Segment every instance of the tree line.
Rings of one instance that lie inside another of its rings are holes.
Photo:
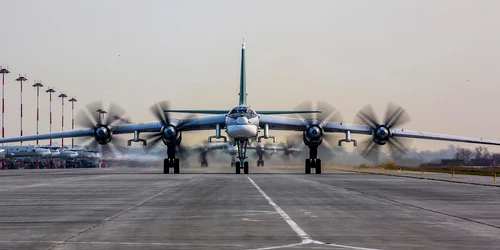
[[[474,160],[491,160],[494,162],[500,163],[500,153],[490,153],[487,148],[480,146],[478,148],[477,146],[474,150],[463,148],[457,148],[456,150],[455,159],[465,161],[463,162],[468,163]]]

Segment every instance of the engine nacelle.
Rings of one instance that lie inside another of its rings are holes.
[[[303,139],[305,144],[309,146],[310,145],[314,145],[318,146],[322,143],[323,137],[323,129],[320,127],[316,125],[310,125],[312,126],[308,126],[306,130],[304,130],[303,135]]]
[[[173,126],[169,126],[162,128],[162,140],[165,145],[180,144],[182,140],[182,133],[177,131],[175,127]]]
[[[373,141],[378,144],[381,145],[385,145],[387,142],[389,138],[391,133],[389,128],[388,128],[385,126],[381,125],[379,126],[373,130],[372,135]]]
[[[107,144],[107,143],[111,142],[112,138],[112,131],[108,126],[104,125],[99,125],[95,127],[94,132],[94,137],[98,144],[103,145]]]

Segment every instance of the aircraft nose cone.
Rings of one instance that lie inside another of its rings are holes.
[[[248,118],[244,117],[238,117],[236,121],[238,124],[248,124]]]

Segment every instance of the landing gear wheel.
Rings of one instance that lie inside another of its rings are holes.
[[[236,163],[232,162],[231,163],[231,167],[234,167],[234,164]]]
[[[311,163],[310,159],[306,159],[305,162],[305,174],[311,174]]]
[[[175,174],[179,174],[180,172],[180,162],[178,158],[175,158],[173,162],[174,172]]]
[[[207,160],[202,160],[201,165],[201,167],[205,167],[203,166],[208,167],[208,163]]]
[[[316,159],[315,166],[316,170],[315,173],[317,174],[321,174],[321,166],[322,168],[321,163],[321,159]]]
[[[261,161],[261,165],[263,168],[264,164],[264,160]]]
[[[259,167],[263,165],[262,161],[260,160],[258,160],[257,163],[257,167]]]
[[[248,174],[249,172],[249,165],[247,161],[245,161],[244,164],[244,174]]]
[[[240,162],[236,162],[235,164],[235,168],[236,172],[234,173],[239,174],[240,174]]]
[[[164,166],[163,172],[164,174],[168,174],[169,173],[170,163],[169,159],[167,158],[165,158],[164,161],[163,168]]]

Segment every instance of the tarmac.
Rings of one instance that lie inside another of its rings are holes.
[[[181,174],[163,174],[159,167],[89,169],[8,170],[0,172],[0,249],[500,249],[500,185],[472,185],[465,183],[448,181],[448,176],[442,180],[362,173],[324,169],[322,175],[304,175],[302,167],[251,167],[249,175],[234,175],[234,168],[227,166],[211,166],[207,168],[193,167],[181,168]],[[473,182],[477,177],[466,179]]]

